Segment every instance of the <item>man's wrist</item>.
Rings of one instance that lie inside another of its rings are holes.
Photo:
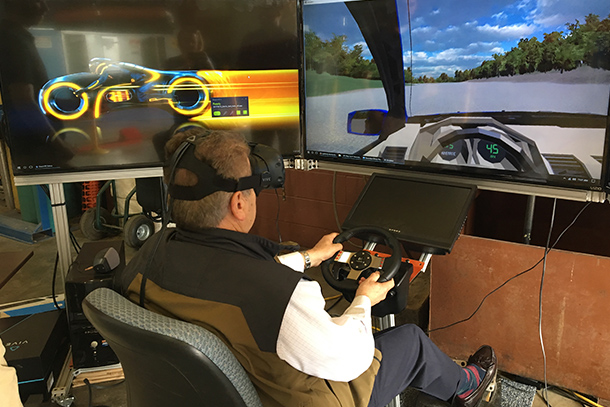
[[[311,268],[311,258],[308,252],[306,251],[302,251],[300,252],[303,257],[304,261],[304,269],[306,270],[310,268]]]

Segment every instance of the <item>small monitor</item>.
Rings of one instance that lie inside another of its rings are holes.
[[[476,192],[476,186],[467,184],[449,183],[375,173],[372,175],[342,226],[345,230],[362,226],[375,226],[385,228],[393,232],[405,247],[427,253],[446,254],[450,252],[459,235]]]

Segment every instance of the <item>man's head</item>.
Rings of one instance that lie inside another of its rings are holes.
[[[247,232],[252,227],[256,213],[256,196],[253,189],[231,193],[220,191],[211,194],[199,200],[191,201],[175,199],[172,210],[172,218],[178,227],[189,230],[194,230],[210,227],[217,227]],[[207,162],[221,177],[234,180],[251,175],[251,169],[249,160],[250,148],[243,136],[237,133],[226,131],[211,131],[200,128],[194,127],[178,133],[169,140],[165,147],[167,157],[171,157],[176,150],[190,137],[195,136],[195,157],[199,160]],[[191,186],[197,184],[197,176],[192,172],[183,168],[177,168],[172,181],[174,185]],[[171,182],[168,178],[171,174],[166,172],[166,183]]]

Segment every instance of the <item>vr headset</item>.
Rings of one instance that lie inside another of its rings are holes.
[[[196,158],[195,153],[196,145],[194,136],[188,138],[176,151],[172,156],[169,162],[171,172],[168,189],[169,193],[174,199],[192,201],[201,199],[217,191],[234,192],[253,188],[257,196],[263,189],[272,188],[279,188],[284,185],[285,171],[282,157],[278,151],[271,147],[261,144],[249,143],[250,149],[249,159],[253,175],[234,180],[225,178],[216,173],[215,169],[207,163]],[[197,184],[190,186],[175,185],[173,181],[175,171],[180,168],[193,172],[197,177]]]

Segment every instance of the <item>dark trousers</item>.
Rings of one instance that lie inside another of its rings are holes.
[[[449,400],[455,395],[460,381],[460,367],[430,340],[418,326],[410,324],[406,324],[388,329],[375,334],[375,344],[382,354],[381,366],[376,377],[370,401],[368,407],[383,407],[408,387],[413,387],[442,400]]]

